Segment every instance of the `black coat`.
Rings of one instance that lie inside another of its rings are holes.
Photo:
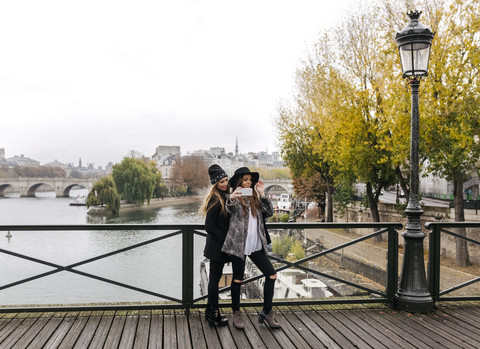
[[[206,215],[205,224],[205,229],[207,233],[206,244],[204,250],[204,256],[215,262],[229,262],[231,257],[220,251],[225,240],[229,225],[230,217],[229,213],[222,214],[221,204],[216,197],[212,197],[207,206],[208,207],[214,202],[215,202]]]

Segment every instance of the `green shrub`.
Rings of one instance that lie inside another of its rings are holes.
[[[285,213],[281,215],[280,218],[280,222],[288,222],[289,220],[289,214],[287,213]]]
[[[286,257],[290,249],[291,243],[292,245],[292,240],[290,237],[286,236],[282,236],[274,239],[272,243],[272,248],[273,254],[282,258]]]

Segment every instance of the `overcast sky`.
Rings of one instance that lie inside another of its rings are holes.
[[[95,0],[21,1],[1,1],[0,11],[0,148],[4,148],[6,157],[23,154],[44,164],[51,161],[93,163],[97,166],[120,161],[131,149],[151,157],[158,145],[179,145],[183,155],[190,151],[218,146],[233,153],[237,135],[240,152],[278,150],[273,122],[279,100],[292,97],[294,71],[323,28],[329,28],[341,19],[343,12],[354,0],[245,0],[241,1],[219,0]]]

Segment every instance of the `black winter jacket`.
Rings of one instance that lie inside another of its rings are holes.
[[[221,204],[216,197],[212,197],[207,207],[214,203],[210,210],[207,212],[205,222],[205,229],[207,233],[206,244],[204,250],[204,256],[215,262],[229,262],[231,257],[222,252],[220,252],[228,230],[230,218],[230,214],[223,215],[221,208]]]

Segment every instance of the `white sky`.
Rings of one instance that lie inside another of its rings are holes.
[[[1,1],[0,15],[0,148],[4,148],[6,157],[23,154],[44,164],[54,160],[77,163],[81,156],[83,164],[106,165],[109,161],[118,162],[132,149],[151,157],[157,145],[179,145],[183,155],[190,151],[218,146],[233,153],[237,134],[240,152],[278,150],[273,122],[279,100],[290,98],[294,87],[293,74],[306,50],[311,48],[321,29],[330,27],[340,20],[343,12],[354,0],[168,0],[77,0],[29,0]]]

